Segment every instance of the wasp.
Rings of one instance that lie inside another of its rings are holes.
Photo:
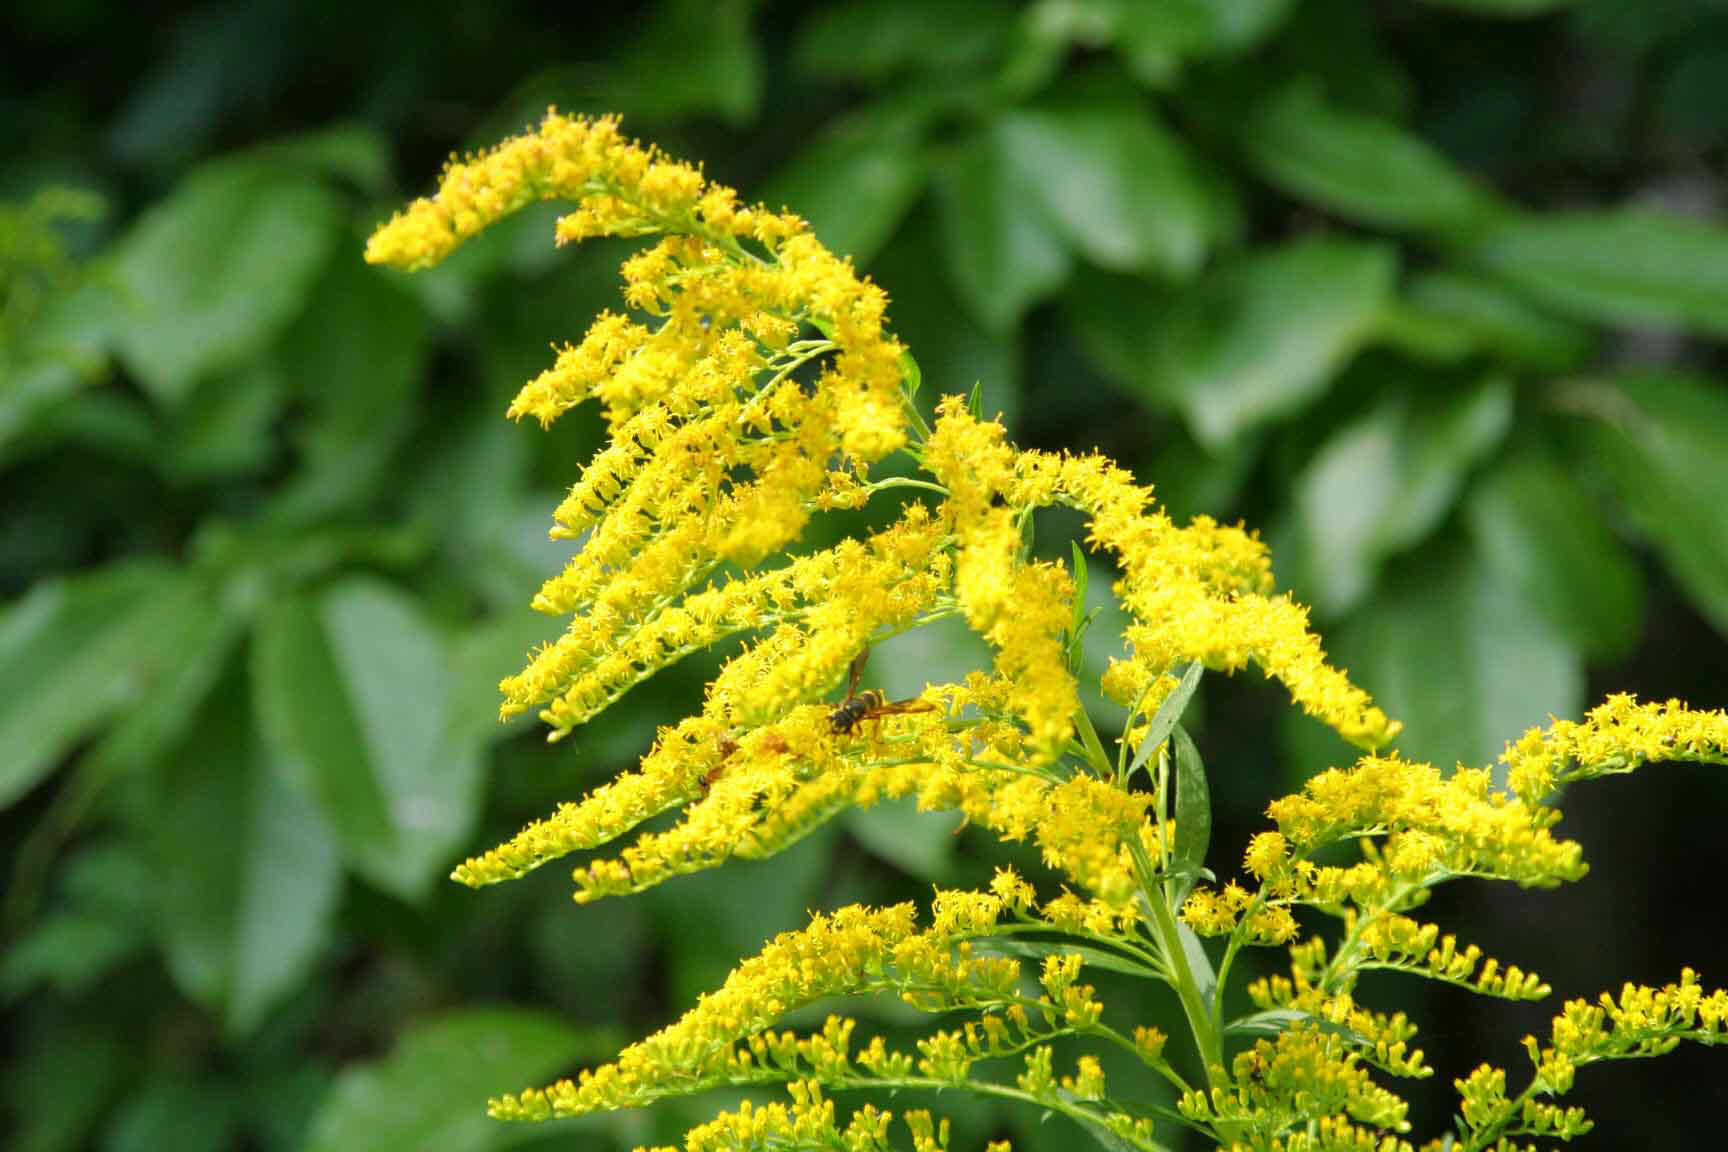
[[[916,698],[889,702],[880,691],[872,690],[858,691],[858,686],[869,651],[866,647],[852,662],[849,673],[847,696],[828,716],[831,731],[838,735],[851,735],[863,722],[891,715],[935,711],[936,705]]]

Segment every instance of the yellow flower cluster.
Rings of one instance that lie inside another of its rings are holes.
[[[1583,723],[1558,720],[1545,729],[1532,729],[1519,740],[1508,745],[1502,758],[1508,768],[1511,790],[1529,805],[1541,804],[1565,783],[1634,770],[1643,764],[1672,760],[1728,764],[1728,712],[1695,710],[1674,699],[1663,703],[1640,703],[1630,695],[1616,694],[1589,712]]]
[[[1705,991],[1693,969],[1683,969],[1679,982],[1657,988],[1626,983],[1617,997],[1604,991],[1594,1004],[1582,999],[1570,1000],[1553,1022],[1548,1045],[1526,1036],[1524,1043],[1534,1071],[1530,1085],[1516,1097],[1507,1097],[1505,1071],[1485,1064],[1455,1083],[1461,1099],[1461,1113],[1473,1147],[1535,1148],[1506,1140],[1506,1135],[1536,1136],[1564,1140],[1591,1130],[1582,1108],[1548,1105],[1537,1096],[1558,1097],[1570,1092],[1578,1069],[1595,1063],[1663,1055],[1686,1041],[1713,1046],[1728,1044],[1728,990]]]
[[[747,588],[728,604],[722,589],[690,606],[678,602],[723,564],[751,566],[796,542],[828,482],[831,460],[861,469],[905,443],[901,347],[882,329],[887,297],[821,246],[797,217],[738,206],[735,192],[706,182],[696,170],[623,138],[613,120],[589,121],[552,112],[536,131],[446,170],[436,196],[417,201],[377,231],[366,249],[369,261],[413,268],[433,264],[488,224],[538,199],[575,199],[583,206],[559,227],[563,241],[606,232],[663,237],[625,262],[625,303],[653,325],[609,313],[516,398],[509,415],[549,421],[591,396],[604,402],[614,434],[557,511],[554,538],[584,539],[583,547],[535,599],[540,611],[573,616],[568,635],[505,684],[505,715],[542,704],[556,732],[564,733],[670,659],[725,635],[754,606]],[[794,339],[805,328],[822,338]]]
[[[1356,1002],[1361,972],[1393,970],[1516,1001],[1546,996],[1541,979],[1410,916],[1438,883],[1465,876],[1547,887],[1585,875],[1580,847],[1557,837],[1550,795],[1565,784],[1672,757],[1728,763],[1728,715],[1614,696],[1580,723],[1559,721],[1506,747],[1507,788],[1486,768],[1446,772],[1381,751],[1399,729],[1326,655],[1302,607],[1275,590],[1266,546],[1252,533],[1202,516],[1178,526],[1130,474],[1104,457],[1023,451],[958,396],[941,400],[929,425],[915,403],[916,367],[886,327],[886,294],[824,248],[798,217],[749,206],[693,168],[622,137],[617,122],[548,114],[536,130],[447,168],[435,196],[416,201],[372,236],[366,259],[412,269],[434,264],[493,221],[543,198],[576,202],[555,228],[559,244],[605,235],[644,239],[623,265],[622,311],[604,313],[516,396],[507,415],[548,424],[590,399],[602,407],[610,435],[555,510],[551,535],[576,551],[533,600],[537,611],[570,618],[563,634],[502,683],[504,716],[536,710],[558,739],[662,669],[728,639],[740,645],[709,683],[700,713],[661,730],[639,765],[456,869],[455,879],[478,887],[629,839],[574,870],[578,903],[640,890],[733,859],[773,856],[846,810],[901,797],[1037,851],[1062,888],[1048,900],[1006,868],[982,891],[937,891],[922,929],[911,905],[844,908],[776,938],[675,1023],[575,1078],[493,1101],[495,1117],[530,1120],[641,1106],[671,1094],[786,1084],[791,1102],[741,1106],[686,1134],[685,1151],[802,1146],[883,1152],[895,1116],[866,1106],[843,1119],[825,1093],[853,1089],[968,1090],[1061,1113],[1112,1144],[1159,1152],[1150,1117],[1110,1099],[1103,1063],[1086,1051],[1058,1070],[1056,1041],[1112,1045],[1176,1088],[1181,1119],[1224,1147],[1292,1152],[1408,1150],[1404,1102],[1373,1078],[1429,1076],[1411,1021]],[[1295,704],[1368,753],[1275,802],[1242,857],[1246,880],[1202,885],[1206,813],[1193,807],[1190,744],[1177,759],[1178,829],[1161,752],[1149,791],[1135,789],[1133,756],[1190,673],[1252,667],[1282,684]],[[1689,971],[1677,985],[1568,1004],[1545,1047],[1531,1040],[1532,1086],[1514,1098],[1490,1066],[1458,1082],[1469,1147],[1584,1132],[1583,1113],[1549,1103],[1588,1062],[1660,1053],[1683,1040],[1723,1043],[1728,993],[1704,993]],[[1084,516],[1087,546],[1115,565],[1130,658],[1113,663],[1097,688],[1130,711],[1113,763],[1081,699],[1082,572],[1036,557],[1038,514],[1060,506]],[[876,642],[957,615],[989,644],[990,667],[899,702],[841,686]],[[1146,1026],[1115,1030],[1081,965],[1168,983],[1179,997],[1206,1081],[1192,1086],[1164,1058],[1168,1037]],[[773,1029],[782,1016],[828,997],[877,994],[966,1019],[898,1049],[837,1016],[809,1035]],[[1253,1044],[1227,1047],[1222,995],[1240,948],[1289,944],[1291,972],[1251,983]],[[842,508],[875,527],[819,549],[799,549],[810,519]],[[915,1110],[900,1117],[917,1152],[947,1148],[949,1123]],[[1299,939],[1298,908],[1333,918],[1342,936]],[[1215,978],[1192,934],[1229,937]],[[877,465],[901,449],[919,475]],[[993,1079],[988,1062],[1009,1059],[1019,1071]],[[1035,987],[1016,956],[1041,959]]]

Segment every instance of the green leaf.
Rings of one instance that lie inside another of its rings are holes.
[[[239,1102],[218,1082],[191,1079],[185,1071],[171,1066],[158,1068],[137,1092],[120,1108],[102,1146],[104,1152],[150,1152],[171,1147],[180,1152],[222,1152],[236,1143],[240,1117]]]
[[[787,207],[809,220],[824,243],[831,249],[866,266],[888,241],[922,191],[929,172],[922,144],[923,117],[875,107],[828,130],[772,176],[760,192],[761,201],[770,205]]]
[[[235,368],[260,353],[299,311],[341,232],[339,199],[324,183],[296,168],[253,158],[238,158],[198,169],[165,201],[150,209],[121,243],[115,272],[130,306],[119,331],[120,354],[156,400],[165,406],[179,403],[200,379]]]
[[[1584,680],[1578,653],[1495,567],[1489,565],[1457,536],[1442,539],[1390,569],[1377,592],[1332,633],[1333,655],[1389,714],[1406,724],[1397,744],[1406,755],[1448,768],[1457,763],[1480,767],[1496,760],[1507,742],[1554,716],[1576,716],[1583,705]]]
[[[944,276],[931,274],[930,261],[940,242],[933,211],[916,211],[872,267],[873,278],[887,289],[894,304],[896,334],[910,347],[916,347],[923,396],[937,397],[949,393],[968,393],[976,383],[986,393],[988,410],[1004,414],[1011,429],[1019,409],[1020,357],[1015,339],[987,331],[962,305]],[[934,399],[920,404],[928,415]]]
[[[1248,257],[1212,273],[1161,316],[1149,319],[1156,331],[1154,357],[1142,379],[1155,395],[1178,403],[1201,444],[1219,448],[1244,431],[1297,410],[1323,392],[1373,328],[1374,318],[1392,290],[1397,256],[1390,247],[1350,241],[1323,239],[1303,241]]]
[[[1611,324],[1694,328],[1717,335],[1728,335],[1728,229],[1678,217],[1630,209],[1619,211],[1510,216],[1488,230],[1469,252],[1474,260],[1553,307],[1588,320]]]
[[[1502,440],[1512,421],[1512,389],[1503,381],[1489,380],[1470,388],[1412,396],[1401,391],[1385,396],[1373,410],[1335,432],[1297,477],[1293,506],[1299,559],[1308,578],[1301,581],[1304,592],[1320,610],[1335,614],[1349,610],[1369,592],[1384,560],[1426,539],[1446,515],[1472,469]]]
[[[161,781],[163,802],[150,822],[155,844],[154,882],[161,895],[160,931],[170,971],[188,996],[223,1011],[230,1032],[241,1035],[256,1026],[270,1007],[293,987],[319,958],[332,921],[342,873],[336,845],[318,816],[268,768],[246,711],[243,685],[238,683],[212,700],[200,722],[168,762]]]
[[[511,1131],[486,1117],[486,1099],[544,1082],[564,1071],[585,1052],[582,1035],[543,1013],[502,1007],[465,1009],[413,1027],[400,1038],[387,1058],[376,1064],[350,1066],[339,1078],[313,1124],[305,1152],[473,1152],[501,1146]]]
[[[1234,1019],[1224,1025],[1223,1034],[1231,1036],[1275,1036],[1296,1026],[1311,1026],[1319,1031],[1345,1037],[1354,1043],[1363,1042],[1363,1036],[1347,1025],[1316,1016],[1311,1013],[1293,1009],[1269,1009]]]
[[[1148,271],[1181,278],[1194,272],[1206,255],[1212,234],[1210,196],[1178,139],[1167,131],[1133,91],[1111,83],[1066,84],[1061,99],[1007,115],[1000,124],[1005,146],[1048,215],[1088,260],[1107,269]]]
[[[1261,175],[1287,192],[1369,226],[1396,229],[1445,230],[1468,222],[1488,208],[1487,196],[1426,141],[1389,121],[1328,106],[1312,82],[1292,85],[1264,105],[1248,123],[1244,144],[1249,161]]]
[[[196,626],[203,606],[198,584],[160,565],[128,564],[71,580],[43,582],[0,615],[0,744],[7,752],[0,760],[0,809],[10,804],[50,771],[66,753],[110,718],[149,696],[174,658],[179,635]]]
[[[1633,517],[1703,614],[1721,631],[1728,634],[1728,521],[1724,520],[1723,501],[1728,487],[1728,394],[1720,383],[1696,377],[1652,372],[1622,375],[1580,390],[1574,406],[1600,416],[1582,430],[1588,457],[1603,469]]]
[[[190,392],[172,412],[163,466],[170,477],[179,481],[203,481],[259,472],[268,466],[275,448],[275,430],[285,396],[281,374],[270,360],[261,360],[230,374],[208,377],[194,384]]]
[[[1590,329],[1547,313],[1493,279],[1444,268],[1412,277],[1401,303],[1404,311],[1428,328],[1443,345],[1441,358],[1454,359],[1479,352],[1500,359],[1510,366],[1551,374],[1567,371],[1584,363],[1595,349]]]
[[[1517,444],[1473,487],[1464,508],[1477,554],[1542,615],[1557,634],[1591,658],[1612,659],[1625,655],[1638,637],[1643,599],[1641,571],[1607,527],[1603,509],[1581,489],[1553,454],[1534,439]]]
[[[67,863],[61,878],[59,899],[51,912],[34,923],[0,958],[0,993],[10,1000],[49,985],[72,998],[85,994],[109,970],[149,945],[155,909],[154,878],[143,856],[125,841],[107,840],[79,850]]]
[[[1195,693],[1205,668],[1196,661],[1188,665],[1182,674],[1177,686],[1160,705],[1139,745],[1128,772],[1130,778],[1146,764],[1157,749],[1178,728],[1179,722]]]
[[[332,261],[317,283],[311,304],[285,335],[276,358],[290,394],[306,408],[306,417],[297,430],[303,465],[273,510],[290,518],[316,515],[370,497],[383,482],[389,463],[411,427],[425,358],[429,327],[424,309],[392,278],[345,251]]]
[[[349,578],[319,598],[288,595],[273,603],[262,619],[254,651],[255,708],[268,751],[285,779],[313,802],[334,831],[348,861],[370,881],[405,899],[418,900],[465,836],[473,820],[478,797],[479,756],[472,742],[455,740],[448,713],[446,647],[407,596],[371,579]]]
[[[1190,888],[1204,866],[1210,840],[1212,811],[1204,763],[1193,740],[1179,724],[1175,729],[1176,801],[1174,814],[1176,823],[1171,864],[1171,873],[1184,877],[1183,888]],[[1178,907],[1186,896],[1185,892],[1173,903]]]
[[[957,844],[956,834],[961,823],[953,815],[919,812],[913,799],[882,802],[871,807],[848,809],[841,822],[848,833],[869,852],[893,865],[909,876],[932,882],[946,879],[950,874]]]
[[[1081,956],[1086,967],[1142,977],[1149,975],[1150,970],[1145,963],[1104,949],[1064,942],[1030,940],[1002,937],[979,937],[972,941],[973,951],[988,954],[1020,957],[1041,960],[1047,957],[1075,954]]]
[[[1184,922],[1177,920],[1176,925],[1179,939],[1200,999],[1202,1003],[1211,1003],[1217,988],[1216,973],[1197,933]]]
[[[943,251],[952,282],[965,305],[986,327],[1001,332],[1011,328],[1027,308],[1059,288],[1069,273],[1071,261],[1056,222],[1049,217],[1041,200],[1038,157],[1028,151],[1032,141],[1001,118],[982,129],[950,158],[940,174],[937,185]]]
[[[91,1134],[110,1116],[113,1099],[123,1087],[132,1090],[133,1067],[140,1056],[135,1021],[128,1012],[115,1012],[112,1002],[73,1006],[55,998],[38,997],[16,1013],[10,1029],[21,1051],[30,1052],[30,1059],[12,1061],[4,1086],[8,1117],[8,1152],[74,1152],[91,1147]]]
[[[850,3],[818,7],[799,33],[793,55],[801,71],[826,78],[843,77],[878,80],[898,72],[923,71],[946,76],[982,71],[1002,55],[1017,18],[1013,8],[993,0],[949,0],[934,6],[923,0],[856,0]]]
[[[1487,15],[1514,18],[1539,15],[1574,5],[1578,0],[1422,0],[1435,7],[1445,7]]]
[[[751,26],[757,0],[670,0],[653,6],[633,41],[618,56],[606,103],[642,120],[664,121],[711,115],[733,124],[742,124],[754,118],[761,98],[763,60]]]

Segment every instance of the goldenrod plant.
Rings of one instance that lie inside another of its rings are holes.
[[[979,890],[937,890],[929,906],[841,907],[775,938],[673,1024],[576,1077],[493,1100],[494,1117],[532,1121],[632,1108],[708,1090],[784,1088],[787,1098],[742,1104],[687,1132],[686,1150],[948,1148],[949,1120],[838,1101],[900,1090],[977,1093],[1061,1116],[1107,1148],[1166,1149],[1188,1128],[1226,1149],[1527,1149],[1584,1134],[1591,1121],[1564,1101],[1581,1067],[1728,1040],[1728,996],[1685,969],[1672,983],[1568,1002],[1516,1073],[1486,1063],[1459,1078],[1455,1131],[1414,1134],[1397,1082],[1431,1076],[1411,1020],[1358,999],[1362,974],[1387,970],[1514,1002],[1548,997],[1548,984],[1419,918],[1436,887],[1464,877],[1549,888],[1585,875],[1580,845],[1557,834],[1557,799],[1569,785],[1668,759],[1728,763],[1728,715],[1613,696],[1580,722],[1557,721],[1508,745],[1499,765],[1442,768],[1399,756],[1396,724],[1328,660],[1302,606],[1274,589],[1267,548],[1243,527],[1166,516],[1148,487],[1106,457],[1023,451],[967,397],[920,406],[918,364],[887,328],[887,294],[827,250],[797,215],[749,205],[690,166],[627,139],[616,121],[548,114],[537,130],[447,169],[434,197],[417,201],[372,235],[367,260],[412,269],[434,265],[487,226],[537,200],[573,201],[556,239],[643,238],[623,267],[625,311],[604,314],[519,393],[508,415],[547,424],[590,399],[603,407],[610,436],[557,509],[552,535],[577,547],[533,603],[569,626],[502,685],[505,717],[536,710],[558,740],[653,675],[701,649],[732,643],[698,713],[662,728],[638,766],[454,870],[461,884],[486,887],[579,851],[577,903],[638,892],[700,870],[780,853],[845,811],[904,796],[1034,851]],[[1202,675],[1254,668],[1362,753],[1267,806],[1270,825],[1242,851],[1210,845],[1209,781],[1182,717]],[[901,701],[858,688],[863,658],[883,640],[957,616],[989,644],[990,665]],[[801,1032],[783,1019],[821,1001],[886,993],[937,1020],[926,1036],[905,1048],[841,1015]],[[1085,684],[1087,550],[1115,567],[1127,655]],[[1184,1032],[1172,1037],[1101,1002],[1088,972],[1164,984],[1180,1006]],[[1224,1011],[1245,949],[1287,948],[1289,972],[1248,982],[1249,1016]],[[1083,519],[1084,537],[1049,559],[1050,509]],[[824,548],[802,544],[814,520],[876,523]],[[1127,710],[1119,732],[1098,731],[1094,693]]]

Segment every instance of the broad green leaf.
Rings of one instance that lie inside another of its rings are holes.
[[[155,841],[154,881],[161,894],[160,932],[170,972],[188,996],[221,1010],[231,1033],[250,1032],[270,1007],[302,978],[319,957],[333,918],[341,877],[338,851],[327,829],[305,801],[268,769],[238,685],[214,698],[194,730],[170,759],[162,778],[163,803],[150,824]]]
[[[915,801],[904,799],[880,803],[868,808],[854,808],[847,811],[841,821],[847,832],[865,849],[910,876],[925,881],[936,882],[948,878],[954,857],[959,820],[952,815],[918,812]]]
[[[342,1073],[315,1120],[304,1152],[480,1152],[510,1143],[511,1130],[486,1116],[486,1099],[541,1083],[567,1071],[586,1052],[582,1036],[547,1014],[512,1008],[468,1008],[412,1027],[401,1036],[388,1056],[378,1063],[351,1066]]]
[[[1601,417],[1583,429],[1583,442],[1591,459],[1606,472],[1632,516],[1701,611],[1723,632],[1728,634],[1728,516],[1723,505],[1728,489],[1728,389],[1718,382],[1690,376],[1648,373],[1625,375],[1583,386],[1576,405]]]
[[[1312,82],[1292,85],[1267,102],[1249,122],[1243,144],[1250,162],[1260,174],[1287,192],[1370,226],[1397,229],[1445,230],[1470,221],[1488,208],[1485,194],[1426,141],[1392,122],[1327,105]]]
[[[341,232],[338,197],[324,183],[294,167],[252,158],[240,158],[204,167],[185,180],[168,199],[149,210],[121,243],[116,270],[129,307],[118,335],[123,359],[160,404],[175,405],[203,378],[236,367],[262,352],[305,304],[310,290]]]
[[[1204,763],[1192,739],[1182,726],[1175,727],[1174,752],[1176,792],[1174,815],[1176,822],[1170,871],[1182,877],[1182,889],[1189,889],[1204,866],[1210,840],[1212,810]],[[1179,906],[1181,898],[1174,902]]]
[[[771,177],[759,194],[762,201],[772,206],[786,206],[809,220],[827,247],[866,266],[887,242],[923,189],[929,169],[922,145],[922,117],[908,113],[874,109],[844,121],[820,136]]]
[[[10,804],[52,769],[67,752],[111,717],[145,699],[156,688],[184,630],[196,627],[203,606],[199,585],[165,566],[128,564],[71,580],[43,582],[0,615],[0,749],[0,808]]]
[[[924,0],[856,0],[850,3],[818,7],[801,30],[793,53],[800,70],[819,76],[881,79],[897,72],[922,71],[946,76],[981,71],[1001,56],[1017,18],[1012,6],[992,0],[948,0],[935,6]]]
[[[1554,631],[1592,658],[1611,659],[1623,655],[1637,639],[1643,602],[1642,572],[1606,526],[1604,510],[1575,483],[1570,473],[1540,442],[1530,439],[1503,456],[1473,487],[1464,508],[1477,553],[1546,618]]]
[[[668,0],[651,8],[637,35],[617,57],[615,72],[607,94],[609,104],[643,120],[662,121],[712,115],[733,124],[744,124],[756,115],[762,88],[762,59],[752,26],[757,0]]]
[[[1352,241],[1323,239],[1302,241],[1248,257],[1214,271],[1155,321],[1155,353],[1146,378],[1155,395],[1177,402],[1202,445],[1220,447],[1244,431],[1296,410],[1327,390],[1333,376],[1356,352],[1390,293],[1396,269],[1396,253],[1389,247]]]
[[[128,1012],[114,1010],[113,1002],[79,1006],[57,998],[38,997],[12,1015],[11,1039],[32,1058],[12,1062],[3,1086],[8,1115],[8,1152],[78,1152],[91,1146],[91,1135],[109,1119],[114,1096],[133,1087],[131,1076],[139,1055],[135,1021]]]
[[[275,447],[275,431],[285,397],[282,376],[275,364],[266,358],[230,373],[200,379],[170,415],[168,441],[162,463],[166,471],[174,480],[198,482],[263,471],[270,463]]]
[[[407,596],[370,579],[350,578],[316,599],[294,594],[275,601],[263,617],[254,650],[255,707],[268,752],[285,779],[313,802],[335,833],[349,862],[372,882],[405,899],[419,899],[466,834],[476,811],[479,765],[477,748],[450,731],[445,645]]]
[[[290,393],[307,411],[298,433],[303,465],[276,508],[277,515],[308,516],[369,497],[382,481],[389,461],[409,429],[424,362],[428,325],[425,312],[396,280],[360,261],[358,241],[353,252],[339,252],[319,279],[310,306],[286,332],[276,358]]]
[[[1389,714],[1406,724],[1397,746],[1408,756],[1449,768],[1457,762],[1479,767],[1497,760],[1506,743],[1555,716],[1577,716],[1583,702],[1584,681],[1578,651],[1551,630],[1544,616],[1457,535],[1441,539],[1395,566],[1376,592],[1331,633],[1332,654]]]
[[[1488,230],[1470,251],[1471,258],[1549,305],[1585,319],[1610,324],[1694,328],[1717,335],[1728,335],[1728,229],[1698,221],[1640,210],[1510,216]]]
[[[1296,479],[1293,506],[1299,559],[1306,574],[1303,590],[1316,606],[1329,613],[1347,612],[1370,590],[1383,561],[1418,543],[1439,525],[1472,470],[1503,438],[1512,421],[1512,389],[1503,381],[1492,381],[1442,394],[1389,393],[1372,411],[1334,433]]]
[[[49,914],[41,917],[0,956],[0,994],[10,1000],[50,985],[71,998],[82,996],[114,966],[149,946],[156,907],[152,876],[146,859],[126,841],[110,840],[79,850],[67,863],[61,877],[59,898]]]
[[[238,1100],[221,1084],[213,1080],[194,1080],[186,1070],[170,1066],[159,1066],[119,1110],[102,1144],[102,1152],[152,1152],[169,1147],[179,1152],[221,1152],[234,1146],[239,1137],[240,1108]]]
[[[1179,140],[1166,130],[1132,90],[1105,84],[1069,85],[1058,100],[1004,116],[1000,128],[1006,148],[1045,210],[1078,251],[1095,264],[1109,269],[1147,271],[1181,278],[1193,272],[1205,257],[1213,231],[1208,193]]]
[[[180,739],[223,673],[255,607],[251,600],[257,590],[243,580],[218,587],[212,577],[200,575],[194,610],[180,622],[152,683],[148,708],[127,709],[93,746],[79,769],[97,782],[111,780],[148,768],[175,742]]]
[[[389,145],[376,129],[358,123],[340,125],[290,138],[261,148],[258,154],[273,161],[304,168],[308,173],[345,180],[369,196],[381,197],[390,195],[391,165]]]
[[[1072,263],[1057,222],[1048,215],[1038,190],[1043,179],[1035,167],[1039,159],[1025,133],[1015,131],[1007,119],[997,119],[977,133],[950,157],[937,182],[943,253],[952,282],[966,307],[988,328],[1001,332],[1012,328],[1026,309],[1056,290],[1067,277]]]
[[[1142,277],[1083,267],[1077,270],[1062,298],[1063,313],[1085,357],[1105,377],[1137,392],[1151,404],[1169,399],[1156,390],[1161,386],[1156,374],[1160,332],[1159,320],[1174,306],[1181,289]]]
[[[1401,307],[1429,329],[1443,346],[1441,358],[1452,359],[1479,353],[1500,359],[1510,366],[1554,374],[1577,367],[1590,357],[1594,343],[1590,329],[1550,314],[1494,280],[1444,268],[1415,276],[1405,289]]]
[[[1579,0],[1422,0],[1427,4],[1494,16],[1511,17],[1523,17],[1539,15],[1574,5]]]
[[[759,952],[765,939],[804,924],[821,895],[835,852],[838,829],[832,822],[821,827],[800,844],[768,860],[731,860],[722,868],[685,876],[634,898],[647,902],[654,916],[657,936],[667,947],[670,977],[668,994],[674,1002],[689,1003],[719,987],[741,959]],[[745,902],[735,898],[741,890],[751,895]]]

